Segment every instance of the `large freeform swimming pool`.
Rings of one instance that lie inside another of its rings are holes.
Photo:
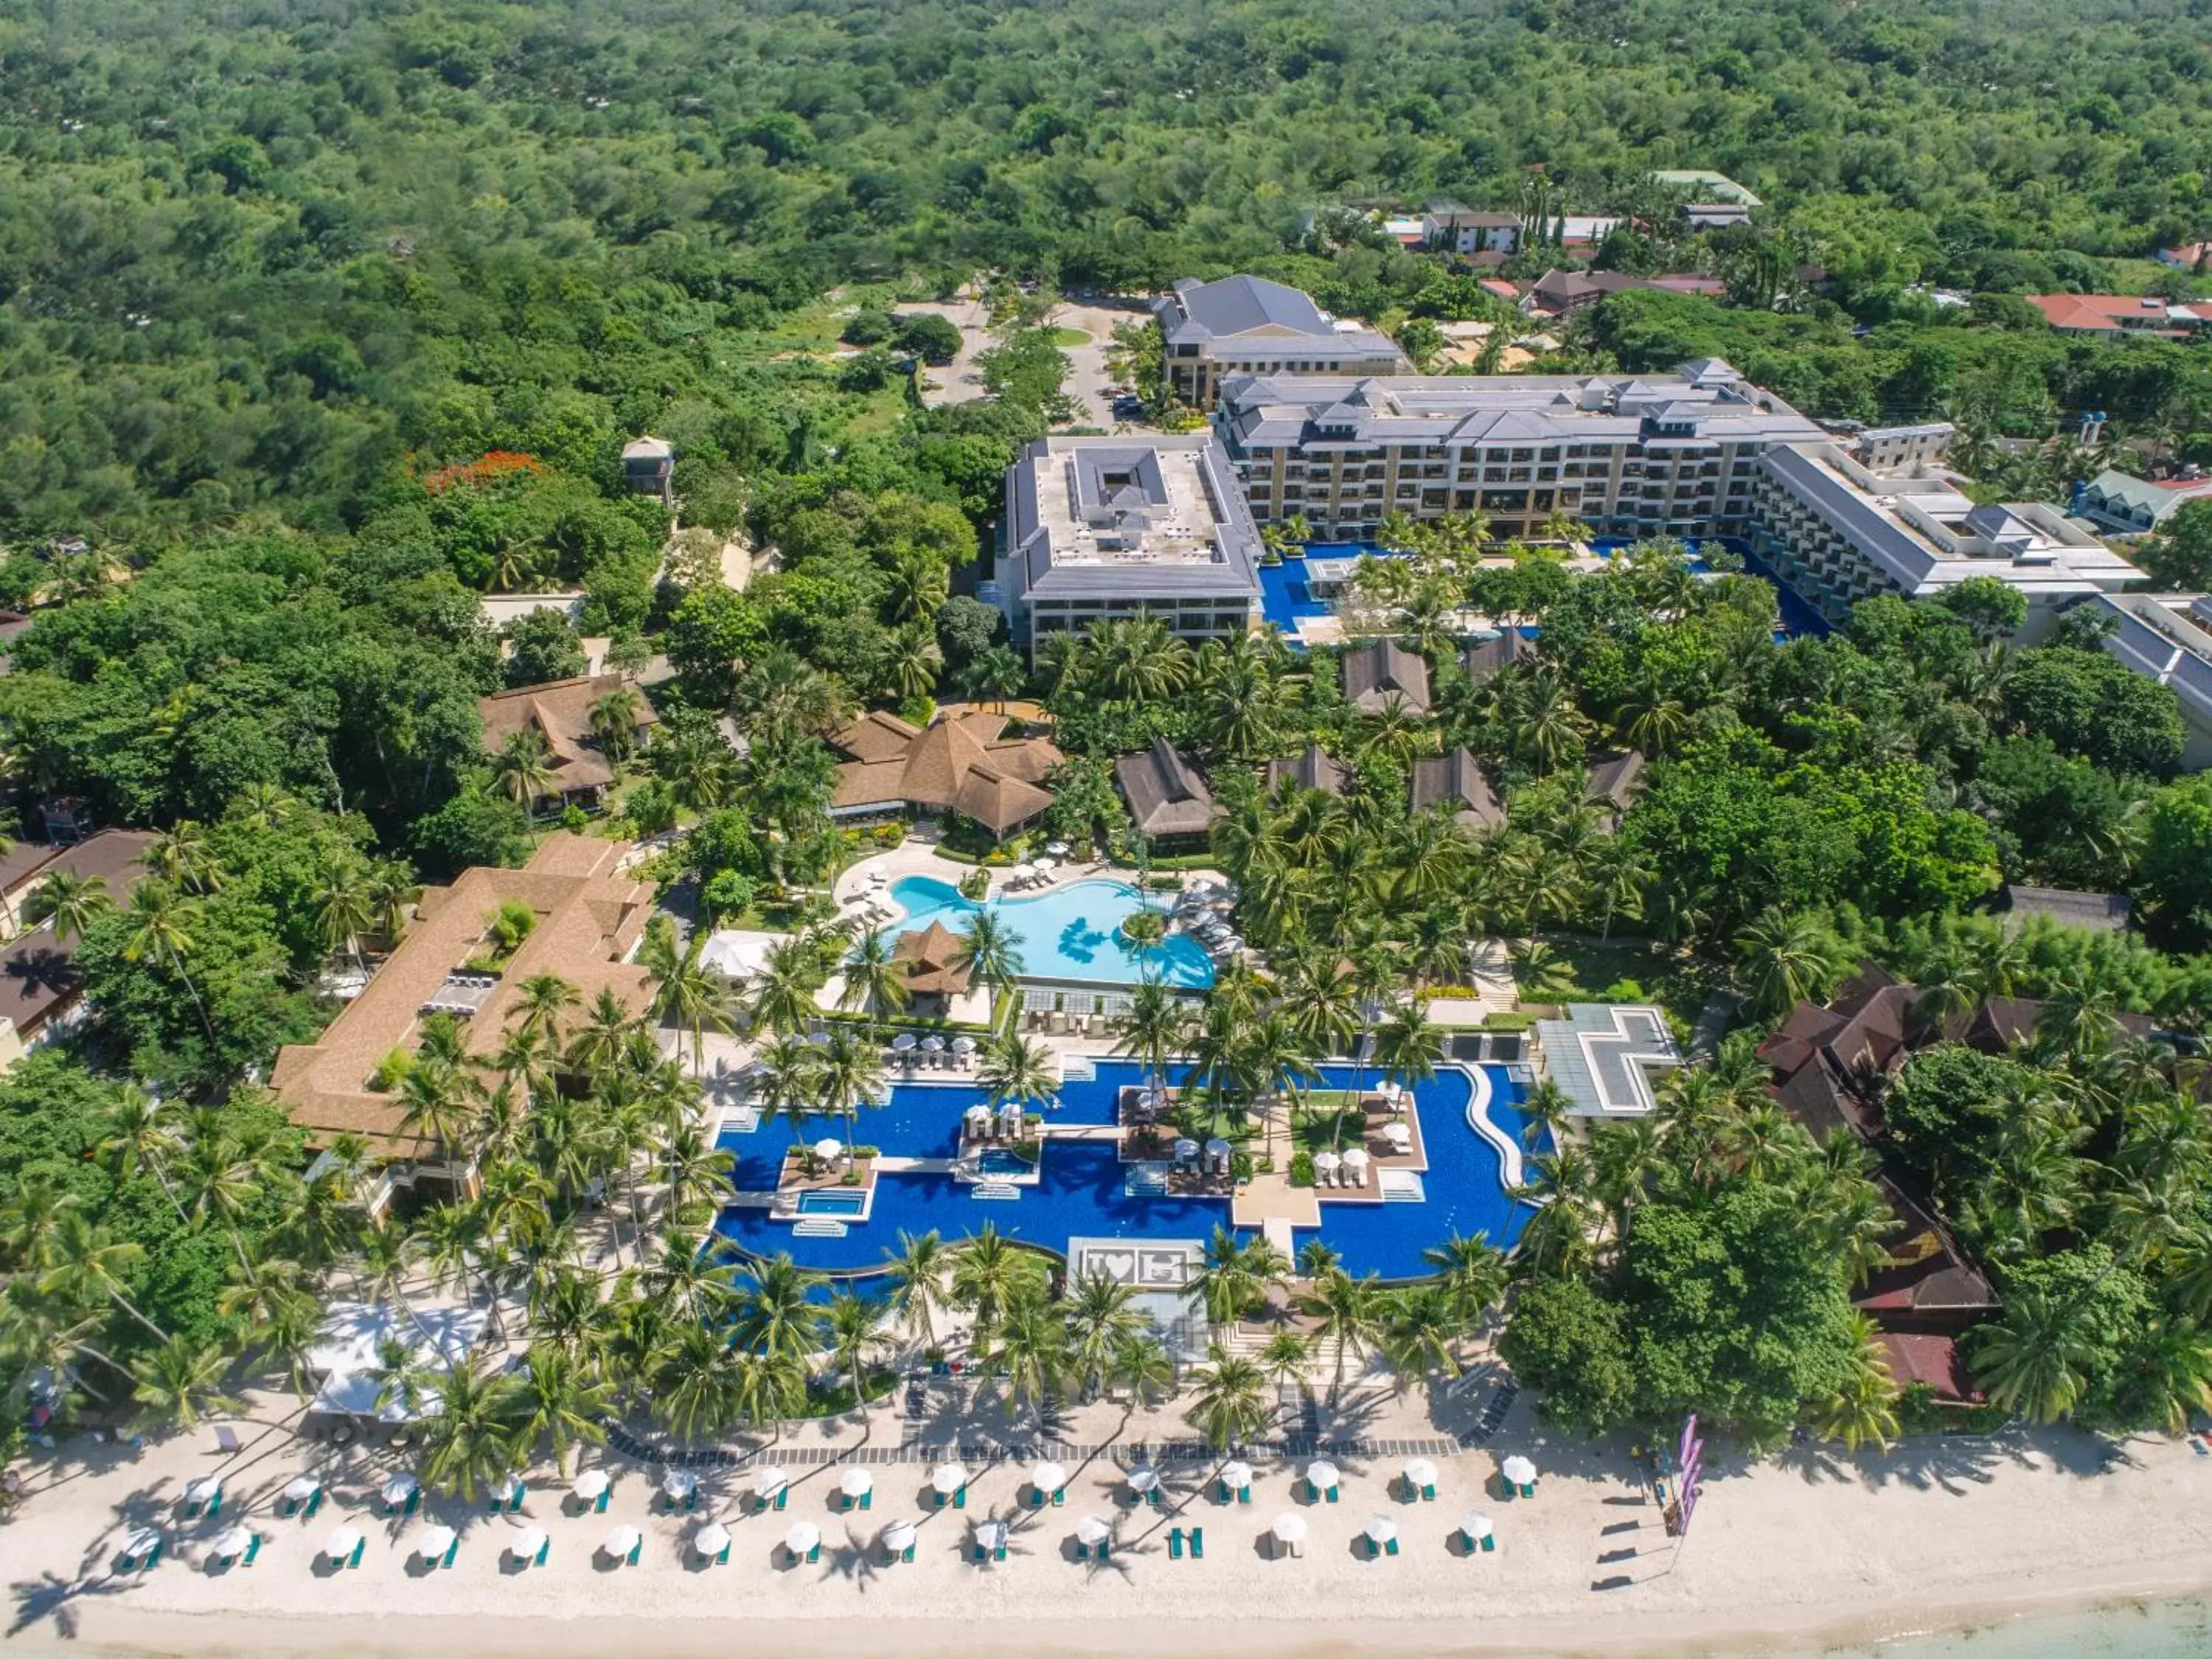
[[[1140,951],[1129,945],[1118,929],[1122,920],[1142,907],[1142,894],[1131,884],[1103,878],[1084,879],[1030,896],[970,901],[943,880],[909,875],[892,884],[889,896],[908,912],[894,930],[901,933],[939,921],[957,933],[966,916],[981,909],[991,909],[1015,938],[1024,979],[1132,986],[1148,975],[1182,989],[1204,989],[1213,984],[1214,969],[1204,949],[1186,935],[1171,933],[1158,945]]]
[[[1045,1141],[1037,1183],[1012,1197],[988,1197],[941,1173],[879,1173],[869,1219],[842,1230],[795,1231],[760,1207],[726,1207],[715,1231],[744,1249],[764,1255],[787,1250],[804,1267],[847,1274],[880,1269],[902,1231],[960,1239],[993,1221],[1000,1231],[1064,1254],[1072,1238],[1203,1241],[1231,1218],[1227,1200],[1134,1195],[1112,1141],[1050,1138]],[[1422,1251],[1451,1236],[1481,1234],[1502,1249],[1516,1241],[1530,1210],[1510,1194],[1500,1147],[1476,1128],[1471,1111],[1478,1087],[1473,1074],[1455,1066],[1415,1087],[1427,1160],[1419,1197],[1370,1204],[1323,1203],[1317,1236],[1339,1252],[1348,1271],[1402,1279],[1430,1272]],[[862,1113],[857,1136],[890,1156],[946,1158],[957,1148],[961,1115],[982,1091],[965,1084],[896,1084],[884,1105]],[[1120,1088],[1144,1080],[1138,1062],[1100,1060],[1094,1078],[1068,1079],[1047,1121],[1049,1127],[1112,1123]],[[753,1132],[725,1133],[720,1145],[736,1154],[738,1190],[769,1188],[794,1132],[773,1121]],[[1526,1086],[1504,1065],[1480,1067],[1481,1118],[1517,1148],[1527,1146]],[[799,1140],[844,1134],[842,1120],[821,1116],[799,1127]],[[1323,1087],[1347,1088],[1358,1080],[1351,1066],[1323,1067]],[[1301,1246],[1316,1231],[1300,1228],[1293,1237]]]

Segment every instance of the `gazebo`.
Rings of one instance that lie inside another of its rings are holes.
[[[945,1015],[952,1000],[968,993],[970,978],[969,968],[960,960],[965,940],[939,921],[933,921],[924,927],[900,933],[894,945],[894,959],[904,974],[912,1004],[910,1011],[926,1017]]]

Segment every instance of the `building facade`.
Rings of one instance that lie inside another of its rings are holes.
[[[1410,371],[1411,364],[1388,335],[1334,319],[1302,291],[1259,277],[1235,276],[1208,283],[1185,278],[1155,304],[1164,337],[1164,372],[1169,392],[1194,409],[1212,410],[1222,381],[1232,374],[1283,374],[1344,375],[1399,374]]]
[[[2112,618],[2116,629],[2103,641],[2103,649],[2133,672],[2160,683],[2175,693],[2185,728],[2182,764],[2191,771],[2212,767],[2212,596],[2160,593],[2100,594],[2095,603]]]
[[[2188,501],[2212,495],[2212,479],[2193,466],[2171,479],[2146,480],[2117,469],[2106,469],[2079,489],[2069,509],[2106,533],[2126,536],[2148,534],[2161,527],[2172,514]]]
[[[1822,428],[1717,359],[1700,359],[1664,376],[1373,377],[1353,382],[1307,376],[1239,376],[1224,383],[1215,424],[1254,515],[1263,523],[1302,514],[1322,539],[1364,539],[1394,510],[1423,520],[1480,511],[1500,537],[1533,533],[1554,511],[1571,515],[1604,536],[1735,537],[1746,532],[1760,457],[1776,444],[1822,440]]]
[[[2016,638],[2029,643],[2042,636],[2062,610],[2102,593],[2115,592],[2142,580],[2142,573],[2056,507],[2038,502],[1978,505],[1965,494],[1959,476],[1931,465],[1883,473],[1867,467],[1839,443],[1819,441],[1776,446],[1762,457],[1752,497],[1749,526],[1753,547],[1784,581],[1832,623],[1845,621],[1853,605],[1880,594],[1929,598],[1972,578],[1993,577],[2023,594],[2029,613]]]
[[[1052,437],[1030,445],[1009,468],[1005,524],[995,588],[1013,638],[1030,648],[1054,632],[1083,631],[1099,621],[1151,614],[1193,644],[1249,632],[1259,612],[1261,532],[1226,454],[1217,439],[1203,434],[1145,438]]]

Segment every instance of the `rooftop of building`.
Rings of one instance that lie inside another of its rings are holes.
[[[363,1136],[381,1156],[422,1156],[432,1149],[404,1124],[404,1106],[398,1092],[372,1088],[373,1075],[388,1053],[413,1051],[426,1011],[471,1007],[465,1039],[469,1053],[483,1054],[498,1047],[524,981],[539,973],[556,973],[574,986],[586,1006],[605,989],[634,1015],[649,1002],[647,970],[627,960],[652,912],[653,888],[619,872],[620,861],[634,845],[557,833],[547,838],[523,869],[471,867],[447,887],[425,889],[413,922],[363,990],[312,1043],[288,1045],[279,1052],[270,1083],[314,1146],[327,1146],[339,1133]],[[464,974],[464,966],[483,951],[489,918],[510,899],[530,908],[536,925],[494,975]],[[489,988],[465,982],[486,977],[495,981]]]
[[[557,794],[584,788],[603,787],[613,781],[614,770],[592,732],[592,710],[602,698],[635,686],[622,674],[575,677],[496,693],[478,701],[485,750],[495,753],[511,732],[522,728],[535,728],[545,739],[552,777],[545,793]],[[658,724],[658,716],[641,691],[636,693],[635,720],[640,728]]]
[[[1041,783],[1066,758],[1054,744],[1040,738],[1005,738],[1006,716],[971,708],[941,714],[924,729],[880,710],[866,714],[832,737],[833,744],[854,758],[838,766],[831,809],[841,811],[900,802],[955,811],[1000,834],[1033,818],[1050,806],[1052,797]]]
[[[1839,444],[1826,441],[1770,448],[1761,464],[1787,484],[1796,499],[1877,563],[1908,592],[1935,591],[1979,575],[1996,575],[2024,590],[2085,592],[2143,580],[2142,572],[2060,509],[2041,502],[1978,504],[1966,493],[1964,478],[1936,465],[1879,473],[1867,467]]]
[[[1748,382],[1724,361],[1707,357],[1684,363],[1671,374],[1634,375],[1371,376],[1353,380],[1326,376],[1232,376],[1221,389],[1222,419],[1240,444],[1360,444],[1379,441],[1432,445],[1575,441],[1676,443],[1817,441],[1826,435],[1821,428],[1780,399]]]
[[[1392,358],[1402,356],[1389,337],[1356,325],[1346,325],[1322,311],[1309,295],[1288,285],[1248,275],[1237,275],[1206,283],[1184,278],[1156,303],[1168,345],[1200,345],[1218,357],[1254,349],[1272,356],[1304,342],[1307,349]]]
[[[1010,471],[1009,532],[1013,554],[1024,562],[1026,589],[1033,597],[1180,593],[1252,596],[1259,592],[1255,569],[1262,548],[1259,529],[1218,441],[1207,434],[1147,438],[1054,437],[1034,443],[1016,459]]]
[[[1681,1065],[1681,1057],[1661,1008],[1639,1004],[1567,1004],[1565,1018],[1537,1021],[1534,1030],[1547,1073],[1569,1101],[1572,1115],[1602,1117],[1646,1115],[1654,1109],[1653,1076]]]
[[[2126,329],[2131,331],[2182,333],[2212,317],[2212,313],[2152,295],[2053,294],[2025,295],[2054,328],[2081,330]]]
[[[1145,750],[1118,758],[1114,770],[1138,830],[1148,836],[1203,835],[1223,812],[1198,769],[1162,738]]]

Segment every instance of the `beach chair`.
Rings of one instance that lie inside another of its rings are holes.
[[[1519,1496],[1524,1498],[1532,1498],[1535,1496],[1536,1486],[1534,1481],[1517,1484],[1516,1490]]]
[[[988,1550],[983,1545],[978,1544],[972,1547],[971,1558],[975,1565],[983,1565],[988,1561],[989,1555]]]
[[[365,1536],[358,1540],[345,1565],[348,1570],[358,1569],[362,1564],[365,1551],[366,1540]]]
[[[818,1564],[821,1554],[821,1547],[818,1542],[807,1551],[805,1559],[808,1564]]]
[[[899,1558],[903,1563],[911,1564],[915,1561],[916,1546],[909,1544],[901,1553]]]
[[[624,1559],[627,1565],[636,1566],[641,1559],[642,1543],[642,1536],[641,1533]]]
[[[726,1543],[713,1559],[717,1565],[727,1565],[732,1545]]]
[[[415,1514],[421,1502],[422,1493],[419,1486],[408,1494],[402,1510],[403,1515],[411,1516]]]
[[[1395,1536],[1384,1541],[1383,1552],[1393,1558],[1400,1553],[1399,1541]]]
[[[1075,1558],[1079,1562],[1086,1561],[1090,1559],[1090,1551],[1088,1547],[1079,1540],[1075,1546]]]
[[[872,1501],[872,1490],[862,1493],[859,1500],[859,1507],[864,1510],[871,1509]]]
[[[507,1512],[512,1514],[520,1513],[527,1488],[519,1484],[506,1505]]]
[[[1240,1504],[1249,1505],[1251,1501],[1251,1492],[1249,1483],[1237,1488],[1237,1500]]]
[[[1434,1501],[1437,1496],[1436,1488],[1433,1483],[1422,1486],[1419,1489],[1419,1496],[1423,1501]]]
[[[778,1487],[773,1503],[773,1509],[779,1510],[786,1509],[790,1489],[787,1486]]]
[[[1189,1531],[1188,1539],[1191,1556],[1194,1559],[1203,1559],[1203,1527],[1194,1526]]]
[[[1486,1553],[1494,1551],[1496,1547],[1496,1540],[1493,1534],[1484,1536],[1480,1540],[1480,1547],[1481,1551]]]
[[[1003,1563],[1007,1559],[1007,1546],[1002,1543],[994,1547],[993,1555],[994,1561]]]
[[[459,1537],[456,1535],[442,1556],[440,1565],[441,1569],[449,1570],[453,1567],[458,1553]]]
[[[1109,1559],[1110,1545],[1110,1540],[1103,1540],[1097,1547],[1096,1554],[1097,1561],[1103,1562]]]
[[[1041,1510],[1047,1506],[1048,1500],[1046,1493],[1032,1486],[1028,1505],[1031,1510]]]
[[[303,1513],[303,1518],[312,1520],[316,1514],[323,1499],[323,1492],[319,1487],[310,1496]]]
[[[599,1492],[592,1505],[595,1513],[604,1514],[607,1511],[611,1489],[605,1489]]]
[[[251,1567],[254,1563],[263,1539],[258,1532],[249,1534],[249,1542],[240,1559],[240,1566]]]
[[[1184,1536],[1182,1528],[1177,1527],[1170,1528],[1169,1536],[1170,1558],[1174,1560],[1182,1559],[1184,1550]]]
[[[1052,1505],[1056,1507],[1064,1505],[1065,1498],[1064,1489],[1054,1489],[1050,1495],[1050,1502]]]
[[[955,1509],[964,1510],[967,1494],[966,1487],[963,1486],[952,1495],[951,1503]]]
[[[541,1568],[545,1565],[550,1555],[550,1534],[541,1544],[532,1560],[533,1566]]]

